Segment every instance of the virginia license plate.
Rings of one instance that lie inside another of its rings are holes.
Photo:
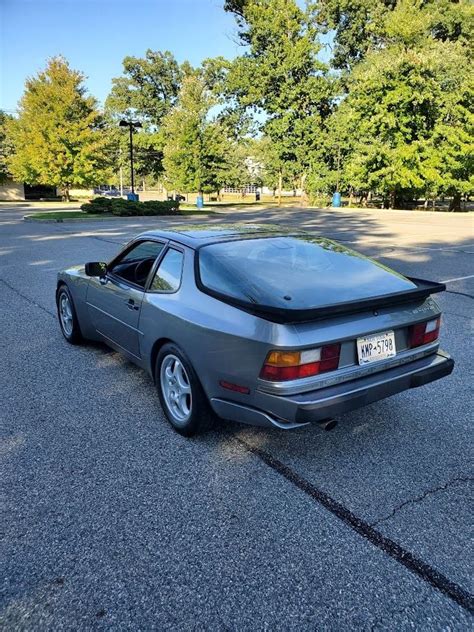
[[[362,365],[390,358],[396,356],[395,338],[393,330],[386,332],[365,337],[357,338],[357,345],[359,365]]]

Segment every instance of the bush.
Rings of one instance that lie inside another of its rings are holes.
[[[93,199],[88,202],[81,205],[81,210],[87,213],[95,214],[100,213],[110,213],[112,209],[111,208],[111,199],[104,197],[98,197]]]
[[[326,208],[331,206],[332,202],[332,198],[328,196],[316,196],[310,198],[310,206],[315,207],[322,208]]]
[[[116,216],[154,216],[179,214],[179,202],[174,200],[137,202],[118,198],[98,197],[93,199],[89,202],[81,205],[81,210],[90,214],[112,214]]]

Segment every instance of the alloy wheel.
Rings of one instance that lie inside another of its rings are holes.
[[[59,299],[59,312],[61,324],[63,329],[65,333],[68,337],[72,335],[73,329],[73,318],[72,309],[69,297],[66,292],[62,292]]]
[[[160,381],[163,397],[169,412],[176,421],[181,424],[187,421],[191,415],[192,411],[192,396],[190,382],[185,367],[179,358],[173,354],[169,354],[163,360],[160,371]]]

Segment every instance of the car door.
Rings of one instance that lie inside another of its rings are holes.
[[[104,278],[91,277],[87,295],[87,303],[91,319],[98,333],[121,348],[138,358],[140,357],[139,331],[138,327],[142,302],[149,274],[157,258],[162,253],[165,242],[149,240],[144,240],[134,243],[109,264],[107,273]],[[134,275],[138,269],[139,275]]]

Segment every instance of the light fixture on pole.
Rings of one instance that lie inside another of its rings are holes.
[[[134,186],[134,167],[133,144],[133,130],[143,127],[139,121],[130,121],[122,120],[118,123],[120,127],[128,127],[129,129],[130,156],[131,176],[131,191],[133,196],[135,195]]]

